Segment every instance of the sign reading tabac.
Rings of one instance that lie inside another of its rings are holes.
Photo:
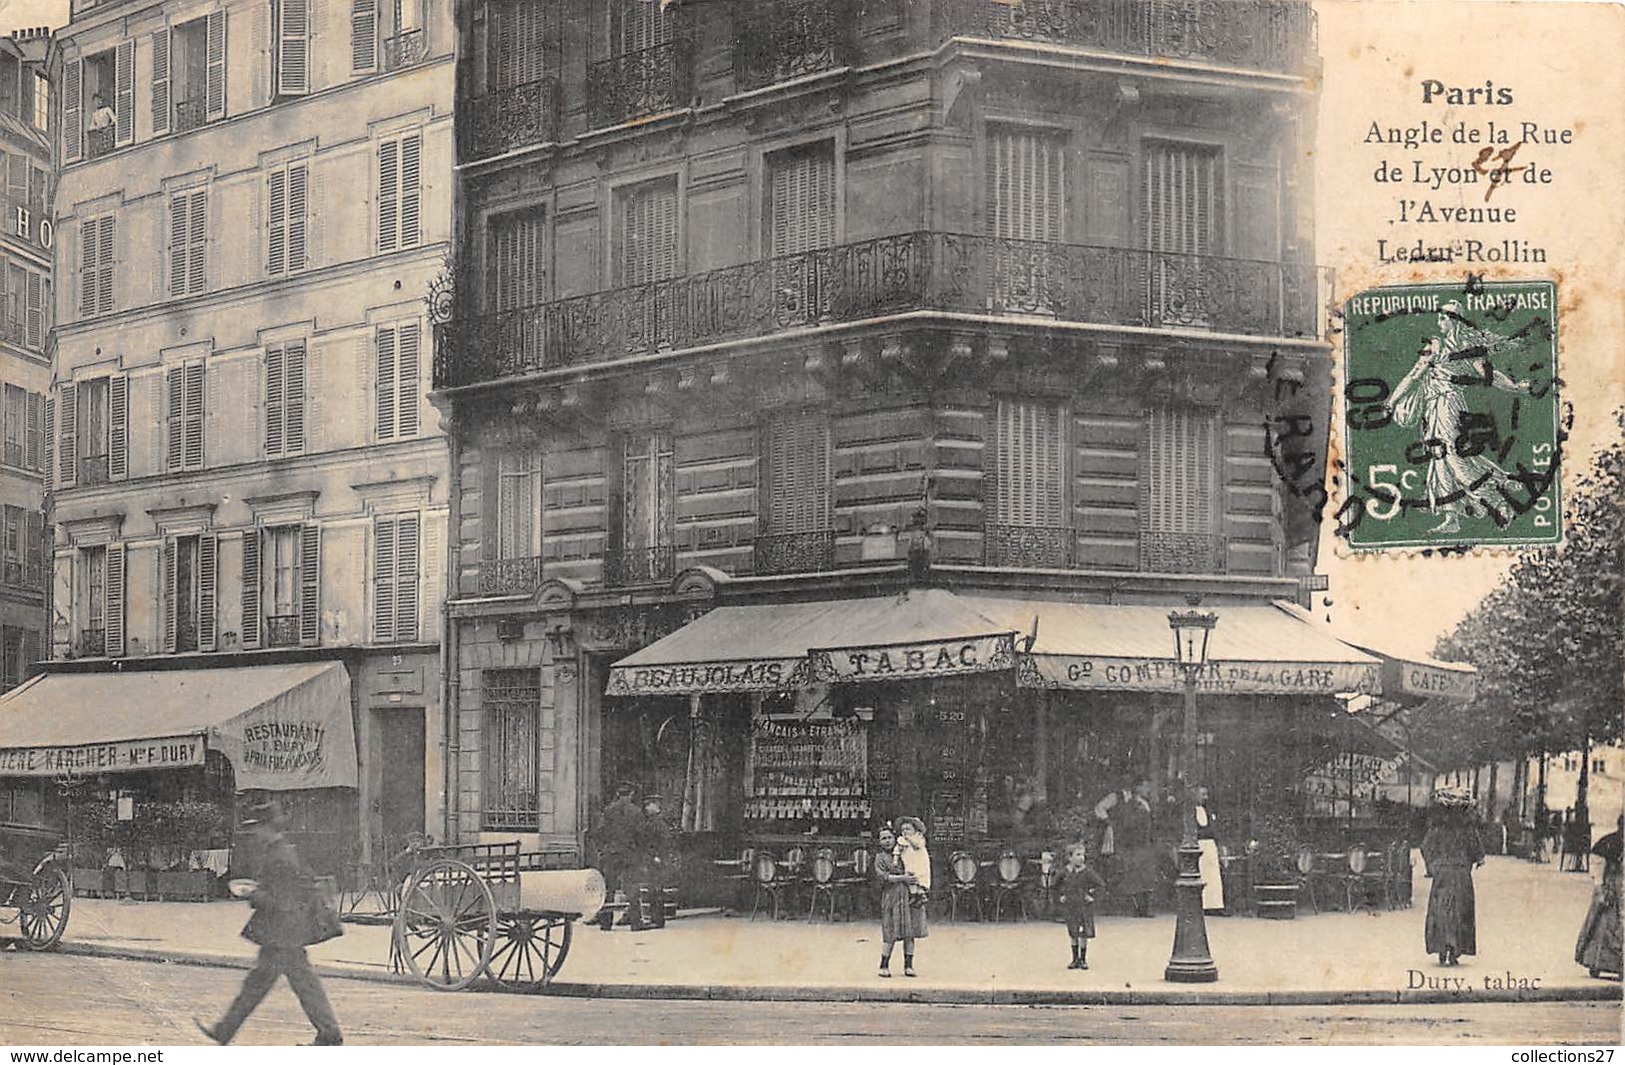
[[[1466,283],[1384,287],[1363,292],[1346,303],[1343,393],[1346,464],[1341,471],[1345,496],[1336,514],[1336,533],[1356,549],[1538,545],[1558,543],[1561,536],[1557,347],[1557,291],[1552,282],[1486,282],[1475,278]]]
[[[814,651],[812,657],[814,676],[823,681],[869,681],[900,680],[995,671],[1012,668],[1013,662],[1013,637],[1009,634],[994,635],[896,645],[823,649]]]

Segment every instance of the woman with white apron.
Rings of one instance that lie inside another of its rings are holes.
[[[1225,908],[1220,857],[1213,829],[1213,819],[1207,810],[1207,788],[1197,787],[1196,796],[1195,814],[1200,855],[1199,862],[1199,872],[1203,882],[1202,903],[1204,912],[1212,914],[1222,913]]]

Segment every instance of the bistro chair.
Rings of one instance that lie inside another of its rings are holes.
[[[956,851],[950,857],[949,865],[952,876],[950,887],[950,921],[958,921],[957,912],[961,899],[966,899],[975,909],[978,922],[984,918],[978,881],[979,865],[974,855],[965,851]]]
[[[837,869],[833,851],[828,848],[820,848],[814,855],[808,867],[807,883],[809,890],[810,902],[808,914],[809,921],[815,916],[821,899],[826,901],[829,920],[834,922],[838,888]]]
[[[1383,909],[1393,909],[1393,885],[1388,862],[1394,848],[1391,842],[1384,850],[1368,851],[1361,848],[1351,849],[1349,857],[1349,869],[1356,882],[1354,890],[1357,898],[1370,909],[1376,910],[1380,904]]]
[[[848,917],[854,916],[859,908],[859,900],[865,900],[864,909],[868,909],[867,903],[872,897],[870,890],[871,852],[866,846],[860,845],[853,849],[850,861],[836,861],[837,873],[834,883],[838,898],[845,900]]]
[[[1334,898],[1342,900],[1344,912],[1353,912],[1358,901],[1363,898],[1363,872],[1369,861],[1369,854],[1360,845],[1351,845],[1344,854],[1327,854],[1328,866],[1326,881],[1334,890]]]
[[[771,901],[771,919],[779,919],[782,901],[792,885],[786,871],[780,867],[780,863],[769,853],[762,851],[756,854],[753,860],[752,871],[756,887],[751,916],[753,921],[762,907],[764,897]]]
[[[994,921],[1001,921],[1006,902],[1012,903],[1013,912],[1018,910],[1024,921],[1028,915],[1024,892],[1025,882],[1023,875],[1024,862],[1016,853],[1007,851],[1000,855],[995,865],[997,878],[993,886],[994,908]]]
[[[1312,911],[1318,915],[1320,911],[1315,889],[1318,883],[1320,867],[1320,862],[1316,854],[1312,849],[1306,847],[1299,851],[1296,861],[1297,876],[1296,881],[1299,896],[1307,895]]]
[[[754,883],[754,860],[757,852],[754,848],[747,846],[742,848],[736,858],[713,859],[712,864],[720,870],[719,879],[733,885],[736,902],[743,908],[745,887]]]

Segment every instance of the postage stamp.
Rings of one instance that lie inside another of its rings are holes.
[[[1357,294],[1345,304],[1343,501],[1336,514],[1337,532],[1353,549],[1517,547],[1557,543],[1561,537],[1559,380],[1557,374],[1557,292],[1551,281],[1489,282],[1473,279],[1467,283],[1379,287]]]

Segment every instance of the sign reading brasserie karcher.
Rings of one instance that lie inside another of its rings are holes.
[[[205,745],[201,736],[128,740],[84,745],[0,749],[0,776],[51,776],[73,773],[103,773],[176,768],[203,765]]]
[[[1010,634],[995,635],[896,645],[815,650],[812,656],[814,676],[823,681],[861,681],[902,680],[1003,670],[1013,666],[1013,640]]]

